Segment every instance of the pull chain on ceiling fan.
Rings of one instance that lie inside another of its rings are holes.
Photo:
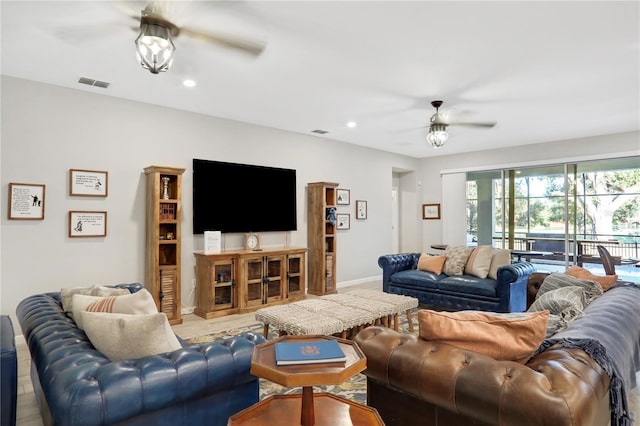
[[[436,149],[441,148],[447,141],[449,137],[449,133],[447,131],[447,126],[452,125],[474,127],[479,127],[490,128],[495,126],[496,122],[478,122],[474,123],[470,122],[447,122],[438,110],[443,104],[443,100],[435,100],[430,103],[437,111],[431,116],[429,130],[426,137],[427,141]]]

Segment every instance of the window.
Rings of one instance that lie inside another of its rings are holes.
[[[566,265],[598,262],[596,245],[601,244],[620,260],[640,258],[640,157],[625,158],[566,164],[467,173],[467,233],[481,244],[489,244],[510,249],[551,251],[553,255],[535,259],[536,263]]]

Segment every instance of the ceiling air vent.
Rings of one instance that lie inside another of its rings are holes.
[[[326,134],[329,132],[325,130],[316,129],[318,130],[313,130],[312,133],[322,134]]]
[[[110,84],[110,83],[102,81],[92,79],[84,77],[80,77],[78,81],[79,83],[103,88],[108,88]]]

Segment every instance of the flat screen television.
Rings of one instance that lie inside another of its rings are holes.
[[[280,168],[197,159],[193,159],[193,234],[200,234],[206,231],[220,231],[224,233],[246,232],[290,231],[297,229],[296,177],[296,170]]]

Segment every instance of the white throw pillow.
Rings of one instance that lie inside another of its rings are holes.
[[[174,351],[182,347],[170,326],[165,313],[137,315],[80,311],[86,333],[94,347],[112,361],[118,361],[128,359],[135,359],[151,355]]]
[[[110,287],[98,285],[95,285],[91,287],[62,288],[60,292],[63,310],[72,315],[73,311],[72,302],[72,298],[74,294],[80,294],[105,297],[106,296],[126,295],[130,293],[128,289],[124,289],[116,287]]]
[[[510,250],[504,249],[493,249],[493,252],[491,260],[491,264],[489,270],[488,277],[493,279],[497,279],[497,272],[500,267],[505,266],[510,264],[511,260],[511,255]]]
[[[79,329],[84,329],[82,320],[81,311],[131,314],[152,314],[158,312],[156,305],[151,294],[146,289],[142,289],[137,292],[124,295],[102,297],[79,294],[73,294],[72,301],[73,317]]]
[[[472,275],[483,279],[488,276],[492,258],[492,247],[488,245],[482,245],[474,248],[466,263],[464,273],[468,275]]]

